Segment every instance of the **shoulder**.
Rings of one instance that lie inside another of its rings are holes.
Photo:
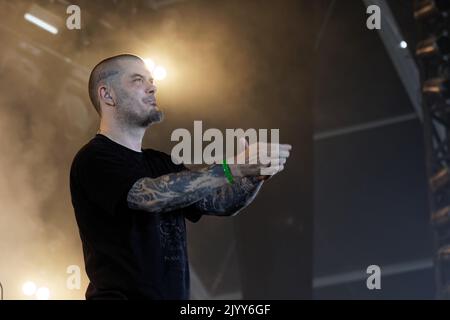
[[[167,161],[168,160],[172,161],[171,160],[171,156],[168,154],[162,151],[157,150],[149,148],[145,149],[143,149],[143,151],[146,157],[151,158],[160,158]]]
[[[73,158],[72,163],[72,169],[81,163],[85,162],[90,156],[94,151],[92,144],[92,140],[91,140],[80,148]]]
[[[72,171],[78,167],[87,165],[96,161],[100,159],[113,159],[118,157],[119,153],[115,152],[101,139],[94,137],[84,145],[78,151],[73,158],[71,168]]]
[[[77,163],[85,160],[94,154],[101,150],[101,146],[95,138],[92,138],[92,139],[82,146],[79,150],[75,155],[73,159],[73,163]]]

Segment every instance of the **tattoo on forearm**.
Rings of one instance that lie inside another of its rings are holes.
[[[138,180],[128,192],[127,200],[129,208],[154,212],[165,212],[188,206],[207,196],[216,189],[226,184],[226,179],[221,165],[213,165],[198,171],[185,171],[164,175],[154,179],[145,177]]]
[[[196,206],[202,211],[207,214],[223,216],[235,215],[253,201],[263,183],[262,181],[258,181],[255,177],[244,177],[236,180],[232,185],[228,184],[224,185],[196,203]]]

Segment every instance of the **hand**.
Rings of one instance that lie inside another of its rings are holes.
[[[233,158],[233,164],[229,164],[230,170],[233,176],[237,177],[252,176],[259,177],[257,179],[266,180],[275,174],[282,171],[292,148],[292,146],[287,144],[269,143],[256,143],[249,146],[245,138],[241,138],[240,143],[243,151]],[[258,152],[260,149],[266,150],[265,154],[268,155],[263,159],[260,158]],[[267,150],[270,150],[270,155],[267,154]]]
[[[273,167],[271,162],[271,167],[265,168],[265,172],[256,178],[260,181],[266,181],[268,180],[276,174],[284,170],[284,167],[286,163],[287,159],[290,155],[290,151],[292,148],[292,146],[287,144],[282,144],[284,145],[279,145],[279,155],[278,162],[274,162],[274,166]]]

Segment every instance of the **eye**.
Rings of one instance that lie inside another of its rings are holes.
[[[133,81],[135,82],[142,82],[143,81],[142,78],[138,78]]]

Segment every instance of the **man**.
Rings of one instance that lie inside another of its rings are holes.
[[[189,299],[189,271],[186,244],[185,218],[193,222],[198,221],[202,215],[232,216],[236,214],[253,200],[267,176],[259,175],[264,164],[229,164],[228,178],[225,173],[227,166],[219,164],[209,166],[197,171],[190,171],[183,164],[175,165],[168,154],[151,149],[142,149],[141,144],[146,128],[163,120],[163,114],[156,104],[156,89],[151,74],[142,59],[134,55],[124,54],[103,60],[92,69],[89,81],[89,96],[101,119],[99,131],[76,155],[73,161],[70,174],[71,197],[82,242],[86,271],[90,281],[86,294],[86,299]],[[282,168],[289,154],[290,145],[279,145],[279,154],[274,155]],[[248,148],[244,152],[249,160]]]

